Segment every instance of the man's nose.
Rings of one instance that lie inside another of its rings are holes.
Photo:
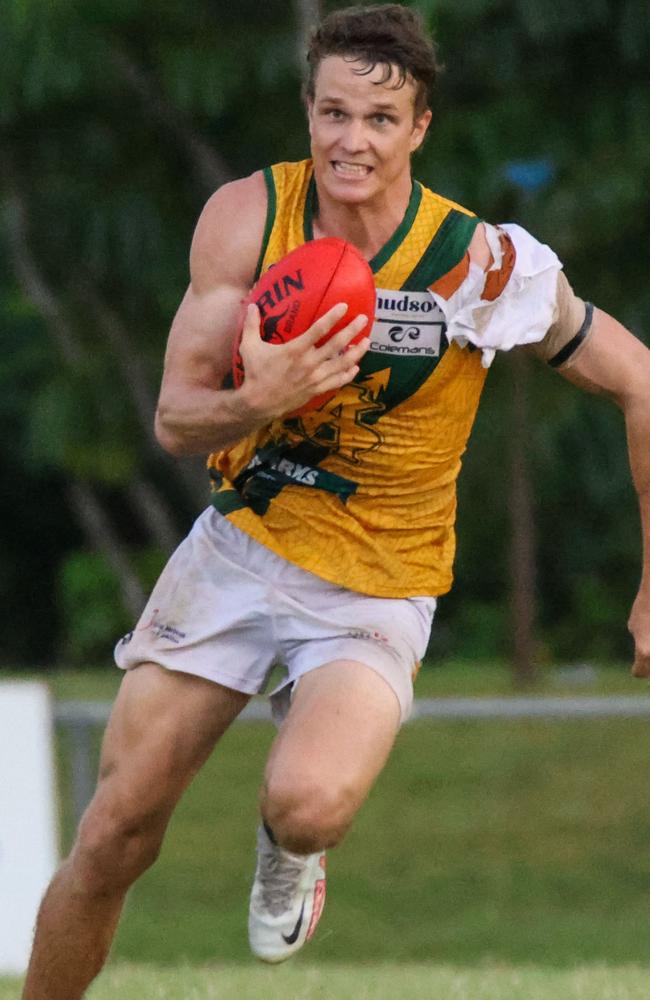
[[[357,153],[365,150],[368,146],[368,139],[366,127],[364,122],[359,120],[350,119],[347,123],[341,139],[343,148],[348,152],[353,153]]]

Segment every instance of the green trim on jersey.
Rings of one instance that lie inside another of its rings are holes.
[[[468,248],[477,225],[481,220],[475,216],[470,216],[453,208],[444,220],[414,269],[401,288],[406,291],[414,291],[430,286],[454,267],[462,259]]]
[[[449,345],[447,338],[442,336],[440,346],[440,354],[436,357],[408,357],[392,356],[389,363],[386,355],[367,351],[359,363],[360,370],[353,380],[353,384],[362,386],[376,373],[390,366],[391,374],[387,387],[378,394],[377,402],[383,404],[383,408],[366,414],[365,423],[372,424],[380,420],[383,414],[404,402],[421,388],[441,361],[445,354]]]
[[[314,173],[312,172],[308,185],[305,199],[303,223],[303,234],[305,243],[314,239],[313,222],[317,210],[318,202]]]
[[[242,509],[248,506],[239,494],[234,490],[225,490],[213,493],[211,497],[211,503],[213,507],[223,515],[226,516],[234,511]]]
[[[377,273],[398,249],[408,234],[414,222],[422,200],[422,187],[416,180],[412,185],[412,189],[408,205],[402,221],[393,235],[388,241],[368,263],[373,273]]]
[[[255,282],[260,277],[262,266],[275,220],[277,204],[277,196],[273,172],[271,167],[267,167],[262,170],[267,190],[267,210],[264,231],[259,255],[255,273]]]
[[[368,263],[373,273],[377,273],[399,248],[410,231],[415,219],[422,200],[423,192],[420,182],[414,181],[406,211],[400,224],[388,241]],[[313,222],[318,210],[318,194],[313,172],[309,182],[305,203],[303,230],[305,241],[314,240]]]

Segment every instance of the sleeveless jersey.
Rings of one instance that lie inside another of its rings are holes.
[[[474,215],[415,182],[404,219],[390,240],[370,262],[377,290],[377,309],[369,347],[356,378],[319,409],[301,416],[279,420],[208,459],[215,507],[241,529],[289,561],[329,581],[355,591],[382,597],[437,596],[450,590],[455,546],[456,481],[486,375],[479,352],[446,341],[444,317],[427,288],[462,263],[478,220]],[[265,170],[268,195],[267,222],[258,267],[259,274],[301,243],[313,238],[312,221],[317,211],[317,195],[311,161],[277,164]]]

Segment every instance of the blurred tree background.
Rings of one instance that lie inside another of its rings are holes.
[[[278,160],[308,155],[304,112],[299,101],[301,40],[316,13],[345,3],[226,0],[169,1],[155,7],[136,0],[5,0],[0,26],[1,242],[6,266],[0,275],[2,463],[0,582],[3,608],[0,666],[80,664],[107,661],[115,635],[129,627],[165,558],[209,497],[201,462],[177,462],[164,455],[153,439],[152,420],[167,331],[186,284],[189,242],[203,202],[220,183]],[[415,4],[432,25],[445,66],[430,137],[413,165],[420,180],[492,221],[517,221],[555,248],[578,292],[614,314],[647,342],[650,328],[650,287],[645,274],[650,213],[650,9],[644,0],[422,0]],[[442,605],[431,648],[434,655],[513,655],[513,606],[526,643],[535,629],[534,660],[545,662],[628,657],[631,648],[624,626],[639,577],[638,514],[629,476],[621,415],[609,403],[580,394],[539,365],[504,355],[494,364],[461,479],[456,588]]]

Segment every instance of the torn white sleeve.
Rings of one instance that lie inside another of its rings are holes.
[[[562,265],[554,252],[546,245],[539,242],[517,224],[505,224],[499,227],[485,224],[485,233],[494,261],[488,272],[471,262],[467,277],[448,300],[434,292],[430,292],[444,314],[447,325],[446,335],[449,341],[456,340],[461,348],[470,343],[482,351],[482,365],[489,368],[497,350],[509,350],[514,346],[542,341],[553,321],[556,299],[557,277]],[[506,233],[513,244],[516,256],[513,270],[503,290],[494,301],[485,300],[482,295],[488,273],[502,268],[503,252],[499,237],[500,232]]]

